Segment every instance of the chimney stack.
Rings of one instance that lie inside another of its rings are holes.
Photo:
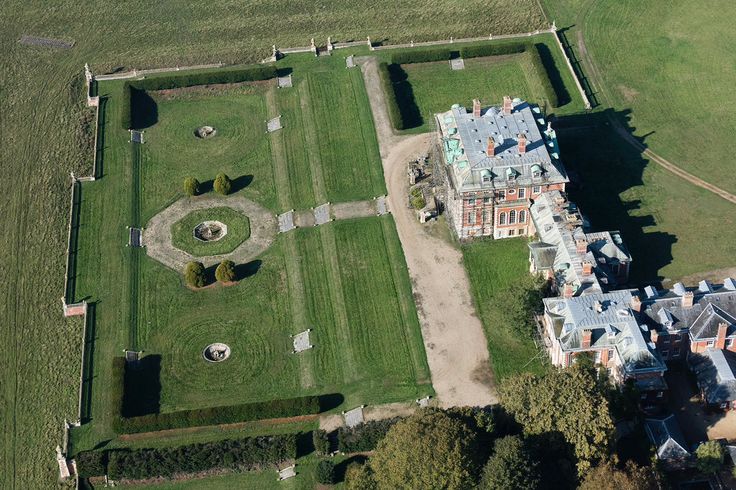
[[[659,335],[657,330],[652,329],[651,331],[650,329],[650,341],[656,344],[658,340]]]
[[[563,297],[567,299],[572,298],[573,296],[573,286],[570,284],[565,284],[563,288]]]
[[[722,322],[718,324],[717,338],[715,343],[715,347],[719,349],[725,349],[726,336],[728,328],[728,323]]]
[[[632,296],[631,301],[631,308],[633,311],[640,312],[641,310],[642,304],[641,299],[637,296]]]
[[[694,293],[691,291],[686,291],[682,296],[682,303],[681,303],[683,308],[690,308],[693,306],[694,298]]]
[[[495,141],[493,137],[489,135],[487,142],[487,146],[486,155],[489,157],[493,157],[495,154]]]
[[[481,117],[481,103],[479,99],[473,99],[473,117],[477,118]]]
[[[592,339],[592,331],[590,330],[584,330],[582,333],[582,343],[581,347],[584,349],[590,348]]]
[[[588,243],[586,240],[581,239],[577,239],[576,242],[576,250],[578,254],[583,254],[587,253]]]
[[[520,155],[522,155],[526,153],[526,149],[527,141],[525,134],[519,134],[518,139],[518,150]]]
[[[592,274],[593,270],[593,265],[590,261],[586,260],[582,262],[582,272],[583,276],[589,276]]]
[[[504,96],[503,100],[503,104],[502,111],[503,115],[510,115],[512,112],[512,99],[508,96]]]

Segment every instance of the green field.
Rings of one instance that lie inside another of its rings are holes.
[[[312,196],[330,196],[331,184],[348,196],[366,198],[383,179],[375,136],[371,119],[352,118],[331,129],[323,144],[294,146],[290,152],[281,152],[292,132],[304,134],[310,117],[320,118],[325,97],[349,105],[363,81],[342,70],[315,93],[309,90],[312,77],[323,77],[323,64],[313,74],[306,65],[294,88],[276,90],[272,82],[226,90],[191,90],[152,94],[149,110],[156,115],[147,127],[145,145],[132,145],[119,125],[120,82],[101,85],[100,92],[110,95],[105,104],[104,178],[83,184],[76,295],[95,304],[95,335],[89,415],[91,422],[75,431],[75,450],[89,448],[114,436],[110,424],[114,411],[107,394],[111,357],[125,348],[141,349],[156,362],[161,387],[155,409],[165,412],[315,394],[340,394],[348,406],[408,400],[433,392],[406,267],[392,218],[388,216],[334,222],[315,228],[299,229],[279,236],[273,245],[254,261],[237,265],[243,280],[231,287],[193,291],[183,287],[181,275],[148,257],[143,250],[122,247],[126,224],[142,214],[141,222],[184,194],[180,184],[188,174],[205,180],[204,169],[254,176],[233,190],[266,206],[287,208],[292,204],[291,185],[280,178],[279,168],[305,164],[312,175],[330,174],[331,183],[312,178],[298,187],[312,186]],[[265,120],[257,109],[291,99],[290,92],[305,96],[293,110],[294,124],[270,136],[253,126]],[[174,241],[191,237],[191,228],[205,218],[236,224],[234,237],[242,242],[248,224],[238,223],[229,207],[193,212],[174,225]],[[202,350],[213,341],[229,344],[232,354],[225,362],[213,364],[203,360]],[[299,355],[292,354],[291,335],[311,327],[314,349]],[[361,172],[334,157],[343,144],[352,148]],[[229,234],[220,242],[199,245],[196,255],[223,253]],[[200,141],[192,132],[203,123],[214,126],[218,132],[214,138]],[[240,157],[250,147],[260,148],[253,158]],[[238,108],[238,118],[229,117],[225,105]],[[211,118],[206,108],[216,108]]]
[[[540,351],[535,345],[529,332],[520,329],[518,325],[506,324],[497,312],[505,306],[499,300],[499,294],[516,282],[529,277],[529,269],[527,240],[523,237],[514,239],[494,240],[489,239],[479,240],[462,246],[463,259],[471,284],[476,305],[485,330],[494,375],[499,379],[521,372],[539,373],[545,370]]]
[[[433,114],[447,111],[452,104],[458,103],[467,107],[472,107],[472,99],[479,98],[486,105],[499,105],[506,94],[545,106],[544,92],[538,74],[531,64],[528,53],[463,60],[466,69],[454,71],[450,69],[448,62],[417,63],[401,65],[400,72],[392,75],[404,81],[394,85],[405,122],[410,128],[406,132],[427,132],[434,128]],[[534,42],[540,42],[548,47],[554,61],[554,65],[564,86],[562,90],[566,93],[567,101],[558,108],[546,107],[546,114],[565,115],[583,110],[583,103],[561,53],[549,35],[533,37]]]
[[[211,208],[192,212],[171,226],[173,246],[197,256],[216,255],[230,253],[239,245],[250,236],[250,226],[248,217],[231,208],[225,207]],[[196,226],[205,221],[217,220],[227,226],[227,233],[221,239],[214,241],[202,241],[194,236],[194,230]]]
[[[281,3],[269,2],[234,7],[230,2],[210,2],[205,9],[199,4],[136,1],[105,5],[63,1],[48,9],[47,1],[4,1],[0,9],[2,19],[13,19],[0,29],[0,101],[3,124],[15,129],[4,138],[0,153],[6,176],[6,199],[0,200],[0,210],[6,230],[0,239],[3,283],[15,285],[2,290],[0,305],[6,319],[0,338],[5,346],[12,346],[0,360],[0,421],[3,437],[0,447],[0,488],[42,488],[54,485],[59,471],[52,457],[54,447],[61,442],[63,418],[77,418],[77,380],[80,358],[82,321],[62,319],[59,299],[63,290],[70,170],[81,176],[90,172],[92,151],[88,143],[89,111],[83,108],[83,63],[88,62],[97,73],[120,67],[174,66],[188,63],[251,62],[268,55],[272,43],[282,46],[306,45],[312,36],[323,43],[330,34],[335,40],[362,39],[367,35],[390,42],[476,35],[480,32],[502,33],[534,30],[543,22],[536,2],[482,1],[440,5],[430,1],[361,3],[348,0],[331,4],[329,10],[315,2],[303,2],[285,9]],[[23,46],[16,41],[24,34],[52,36],[76,41],[73,50],[62,50]],[[105,232],[120,240],[128,219],[117,219],[123,229]],[[124,318],[107,311],[104,315],[125,325]],[[488,13],[469,18],[468,10]],[[115,262],[126,260],[119,250]],[[102,194],[91,187],[85,194]],[[119,303],[120,298],[112,296],[109,304]],[[127,335],[122,327],[118,344]],[[121,278],[108,277],[113,284]],[[107,215],[116,212],[108,206]]]

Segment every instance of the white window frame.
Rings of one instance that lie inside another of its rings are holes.
[[[484,197],[483,199],[483,203],[486,204],[490,203],[491,202],[491,198],[489,197]]]
[[[714,340],[711,340],[707,341],[707,346],[709,347],[713,347],[715,345],[715,341]]]
[[[506,225],[507,223],[507,214],[506,212],[502,212],[500,213],[499,214],[499,225]]]
[[[520,210],[518,213],[518,223],[525,223],[526,221],[526,210]]]
[[[513,209],[509,211],[509,215],[508,224],[511,225],[516,224],[517,220],[516,222],[517,215],[516,217],[516,210]]]
[[[514,229],[510,229],[509,231],[508,229],[508,236],[515,236],[515,231]]]
[[[468,220],[467,220],[469,225],[475,225],[476,223],[476,213],[473,211],[468,213]]]
[[[524,188],[519,188],[518,191],[518,198],[520,199],[524,199],[526,194],[526,189]]]
[[[506,199],[506,194],[505,190],[502,190],[498,191],[498,199],[501,201],[505,201]]]
[[[540,194],[541,192],[541,186],[533,186],[532,189],[532,194]]]
[[[507,191],[507,195],[512,195],[516,194],[516,190],[514,189],[510,189]]]

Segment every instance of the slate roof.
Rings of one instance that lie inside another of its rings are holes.
[[[454,189],[459,192],[500,189],[522,185],[537,185],[566,182],[570,181],[559,158],[559,150],[554,129],[544,129],[545,120],[540,108],[515,98],[511,114],[504,115],[500,107],[488,107],[481,110],[481,117],[476,117],[464,107],[456,103],[449,111],[435,115],[442,140],[446,163],[451,169],[450,174]],[[518,138],[522,134],[527,138],[526,151],[523,155],[518,152]],[[494,139],[496,145],[493,157],[487,156],[486,151],[489,136]],[[541,172],[535,178],[535,172]]]
[[[630,289],[565,298],[544,298],[545,313],[559,329],[559,333],[555,332],[563,350],[568,351],[581,350],[584,330],[591,330],[591,347],[596,348],[608,347],[616,350],[623,363],[625,371],[630,374],[640,371],[663,371],[667,368],[656,351],[654,344],[649,341],[646,327],[641,327],[629,306],[636,290]]]
[[[716,338],[719,323],[724,322],[728,324],[727,336],[736,336],[736,281],[728,277],[722,285],[711,284],[703,280],[697,288],[686,288],[681,284],[677,284],[670,290],[655,291],[651,286],[645,288],[645,293],[642,299],[642,311],[648,324],[660,330],[673,330],[690,329],[690,337],[695,340],[707,340]],[[686,308],[682,306],[682,297],[685,292],[690,292],[694,294],[692,307]]]
[[[708,348],[704,353],[697,355],[691,355],[690,361],[699,386],[703,391],[707,404],[719,404],[724,402],[736,400],[736,353],[716,348]]]
[[[530,208],[530,215],[533,221],[541,242],[556,247],[556,254],[551,268],[554,272],[557,286],[561,291],[566,284],[572,285],[575,294],[592,294],[602,292],[602,288],[595,274],[583,276],[583,261],[596,262],[592,251],[582,255],[577,252],[576,240],[585,240],[585,234],[582,228],[582,219],[576,207],[565,199],[561,192],[557,191],[541,193]]]
[[[665,460],[686,458],[690,457],[686,442],[674,415],[672,414],[662,419],[645,419],[645,425],[646,431],[649,438],[655,446],[657,458]]]

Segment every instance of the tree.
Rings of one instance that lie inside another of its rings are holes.
[[[191,261],[187,264],[185,270],[185,280],[188,285],[192,287],[198,287],[196,288],[204,287],[206,283],[205,266],[200,262]]]
[[[200,182],[196,178],[189,176],[184,181],[184,191],[186,195],[190,196],[194,196],[200,193]]]
[[[712,440],[702,443],[696,450],[696,465],[699,471],[708,474],[716,473],[722,467],[724,460],[724,450],[721,444],[717,441]]]
[[[371,467],[367,464],[362,464],[355,462],[348,465],[345,476],[345,481],[347,490],[375,490],[377,486]]]
[[[220,194],[224,195],[228,195],[231,191],[232,185],[232,181],[225,173],[221,173],[216,176],[213,186],[215,191]]]
[[[566,369],[553,371],[541,377],[526,373],[509,378],[502,384],[500,392],[503,406],[522,425],[525,434],[534,435],[549,432],[559,432],[573,448],[577,462],[578,474],[583,475],[594,464],[607,456],[614,427],[609,411],[606,393],[598,382],[597,375],[594,369],[582,363]]]
[[[335,466],[332,460],[320,460],[315,469],[315,478],[318,483],[327,485],[335,483]]]
[[[377,447],[370,461],[370,466],[379,489],[406,489],[429,488],[462,489],[471,488],[476,484],[479,470],[478,451],[476,436],[463,422],[440,411],[428,409],[420,411],[394,425]]]
[[[588,471],[578,490],[598,490],[602,488],[614,488],[618,490],[656,490],[658,487],[653,473],[650,468],[642,467],[638,466],[630,460],[623,469],[617,469],[611,462],[607,462],[596,467]]]
[[[490,490],[531,490],[539,487],[540,481],[538,470],[538,462],[534,460],[526,447],[525,442],[518,436],[508,436],[495,441],[494,452],[484,469],[480,488]]]
[[[330,444],[325,430],[317,429],[312,432],[313,443],[315,450],[317,454],[323,456],[328,454],[330,449]]]
[[[235,270],[235,265],[233,261],[227,260],[223,260],[216,269],[215,274],[217,281],[224,283],[231,282],[235,280],[236,275]]]

